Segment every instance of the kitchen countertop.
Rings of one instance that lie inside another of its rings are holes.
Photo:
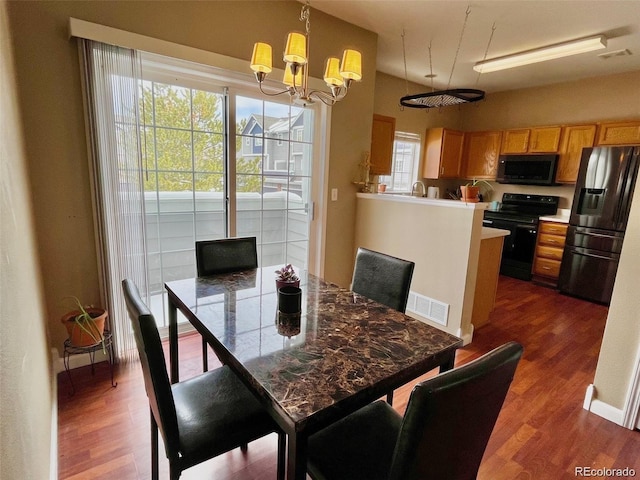
[[[570,215],[570,209],[558,209],[557,214],[550,216],[541,216],[538,220],[545,221],[549,221],[561,223],[569,223]]]
[[[510,234],[510,231],[504,229],[500,229],[488,227],[482,227],[481,241],[487,239],[506,236]]]
[[[359,192],[356,194],[357,198],[375,199],[387,201],[401,202],[418,204],[442,207],[456,208],[479,209],[485,210],[489,204],[485,202],[468,203],[458,200],[444,199],[440,198],[438,199],[399,194],[385,193],[378,194],[376,193],[365,193]]]

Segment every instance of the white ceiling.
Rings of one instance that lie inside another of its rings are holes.
[[[408,80],[430,87],[431,83],[425,76],[430,73],[429,48],[430,41],[435,89],[447,88],[468,7],[470,11],[449,88],[476,88],[490,92],[495,92],[543,85],[617,73],[640,70],[640,0],[482,0],[478,1],[436,0],[311,0],[311,23],[313,26],[313,10],[317,9],[378,34],[377,70],[404,79],[405,73],[403,58],[402,35],[404,30]],[[480,75],[471,68],[475,63],[484,59],[494,23],[495,29],[486,58],[493,58],[570,40],[602,34],[608,38],[607,48],[566,58]],[[631,55],[602,59],[598,54],[628,49]]]

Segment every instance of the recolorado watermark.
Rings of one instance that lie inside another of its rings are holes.
[[[577,466],[574,471],[576,477],[594,477],[617,478],[632,478],[636,476],[636,471],[632,468],[627,467],[625,468],[598,468]]]

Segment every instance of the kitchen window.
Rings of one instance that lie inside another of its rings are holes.
[[[387,185],[387,191],[397,193],[411,193],[412,184],[416,181],[419,161],[421,142],[420,135],[412,133],[402,132],[395,132],[392,160],[392,170],[391,175],[383,175],[379,176],[379,183],[383,183]]]

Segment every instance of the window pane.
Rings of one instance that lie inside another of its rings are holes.
[[[402,132],[396,132],[394,144],[392,164],[392,173],[388,176],[380,176],[378,181],[387,185],[387,191],[406,193],[411,192],[411,188],[417,177],[417,169],[419,160],[420,148],[420,139],[419,135]]]
[[[191,101],[189,89],[177,86],[174,86],[153,82],[153,95],[154,99],[153,103],[154,109],[152,124],[169,127],[191,129]]]

